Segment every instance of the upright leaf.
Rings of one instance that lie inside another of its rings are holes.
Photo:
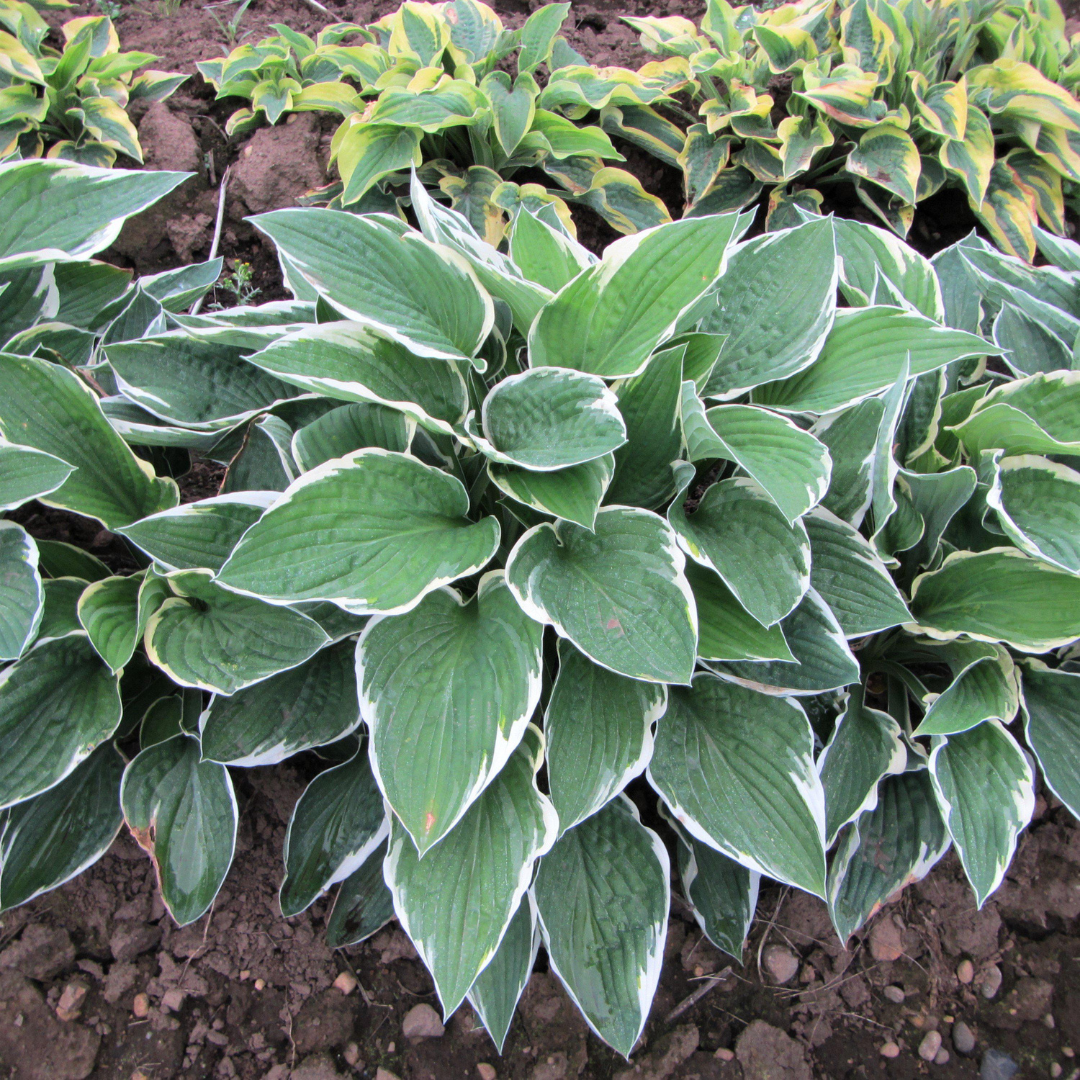
[[[20,526],[10,521],[0,520],[0,660],[12,660],[20,657],[36,634],[42,615],[44,600],[44,589],[38,567],[38,548],[33,538]]]
[[[1080,817],[1080,756],[1076,753],[1080,742],[1080,698],[1076,695],[1080,686],[1080,676],[1072,672],[1050,669],[1039,661],[1029,660],[1022,667],[1024,727],[1026,740],[1037,757],[1048,786],[1076,817]]]

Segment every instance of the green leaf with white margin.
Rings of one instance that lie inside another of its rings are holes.
[[[903,598],[881,558],[870,543],[854,528],[822,507],[816,507],[803,520],[809,538],[811,553],[810,582],[835,615],[846,636],[850,638],[873,633],[911,621],[911,617]]]
[[[242,538],[217,576],[228,589],[286,604],[306,600],[328,600],[354,614],[397,614],[413,608],[426,594],[455,579],[477,572],[493,557],[499,545],[500,529],[496,517],[485,517],[478,524],[468,520],[469,500],[465,486],[457,479],[410,456],[377,449],[364,449],[328,462],[301,476]],[[311,531],[318,521],[320,543],[311,545]]]
[[[8,436],[17,434],[18,442],[62,459],[75,469],[53,492],[39,496],[46,504],[96,518],[111,530],[179,502],[178,488],[172,479],[156,477],[150,465],[134,455],[128,446],[109,424],[93,391],[75,374],[57,364],[33,357],[0,354],[0,379],[5,391],[0,397],[0,429]]]
[[[418,356],[378,329],[353,322],[337,321],[296,330],[246,358],[248,362],[300,387],[339,401],[381,404],[396,410],[427,427],[450,435],[465,417],[468,401],[466,385],[457,365]]]
[[[814,735],[802,706],[789,698],[768,696],[706,674],[696,675],[691,688],[670,688],[668,710],[657,725],[656,742],[647,776],[675,817],[693,836],[750,869],[820,896],[825,895],[825,796],[813,759]]]
[[[602,261],[575,277],[540,311],[529,333],[530,363],[536,366],[564,366],[611,378],[634,376],[642,371],[655,348],[674,333],[680,317],[713,282],[724,266],[728,242],[737,225],[737,213],[679,220],[621,238],[607,247]]]
[[[987,495],[987,504],[996,511],[998,522],[1012,541],[1030,555],[1074,573],[1080,573],[1080,474],[1066,465],[1033,455],[1022,455],[997,461],[993,483]]]
[[[494,324],[494,308],[490,297],[480,285],[470,264],[453,250],[427,241],[418,233],[371,215],[347,215],[320,208],[275,210],[252,219],[319,294],[349,318],[371,325],[417,354],[436,359],[467,359],[481,372],[486,362],[473,359]]]
[[[412,837],[421,858],[447,835],[508,761],[522,738],[540,698],[543,626],[521,611],[500,570],[483,575],[476,595],[466,601],[458,591],[447,587],[430,593],[406,614],[372,619],[361,636],[355,653],[361,711],[371,736],[370,755],[375,778],[399,821]],[[431,753],[417,753],[417,747],[430,747]]]
[[[523,207],[515,217],[510,236],[510,256],[514,264],[526,277],[554,294],[580,273],[596,263],[598,258],[566,234],[554,228]]]
[[[0,673],[0,809],[48,790],[69,775],[92,751],[114,733],[122,718],[119,679],[104,666],[84,633],[74,631],[61,638],[41,641],[20,660]]]
[[[981,910],[987,898],[998,888],[1011,862],[1019,833],[1030,822],[1035,802],[1033,771],[1022,749],[998,720],[989,720],[965,732],[946,737],[934,736],[929,761],[929,770],[939,807]]]
[[[512,757],[449,834],[421,860],[406,830],[394,818],[384,875],[392,893],[398,918],[432,975],[446,1018],[455,1011],[476,979],[494,956],[531,880],[535,861],[550,848],[556,836],[557,816],[549,800],[537,788],[534,777],[543,760],[543,735],[530,725]]]
[[[110,246],[119,234],[124,221],[169,193],[192,174],[166,171],[133,171],[85,166],[57,159],[36,159],[0,164],[0,195],[6,210],[0,230],[0,259],[30,252],[60,251],[75,256],[90,256]]]
[[[592,663],[568,642],[559,642],[559,669],[545,715],[548,777],[551,800],[559,814],[559,836],[599,810],[625,788],[626,784],[644,771],[653,749],[652,727],[666,709],[667,687],[624,678]]]
[[[479,975],[468,993],[468,1000],[476,1011],[500,1054],[518,1002],[531,974],[539,948],[540,934],[534,906],[527,897],[519,905],[493,958]]]
[[[8,810],[6,823],[0,835],[0,911],[8,910],[63,884],[94,864],[112,844],[123,822],[118,795],[124,764],[123,758],[113,745],[104,744],[63,781],[47,791]]]
[[[952,682],[941,694],[925,699],[926,712],[914,734],[920,736],[956,734],[970,729],[990,718],[998,719],[1007,725],[1015,717],[1020,704],[1018,676],[1012,659],[1005,647],[973,642],[957,641],[947,643],[934,650],[940,653],[940,660],[948,664],[953,676]]]
[[[963,634],[980,641],[1004,642],[1024,652],[1041,652],[1064,645],[1080,636],[1080,578],[1028,557],[1014,548],[997,548],[978,553],[959,551],[949,554],[938,570],[918,576],[913,583],[910,608],[918,630],[940,640],[951,640]]]
[[[591,461],[555,471],[540,472],[489,461],[487,468],[490,479],[500,490],[513,499],[538,511],[576,523],[592,531],[600,504],[609,488],[615,468],[613,455],[608,454]]]
[[[688,683],[694,666],[697,641],[697,618],[693,597],[683,572],[685,560],[667,523],[653,512],[637,508],[611,507],[597,513],[594,533],[566,521],[539,525],[522,534],[507,560],[506,579],[519,604],[535,620],[553,625],[559,636],[570,640],[590,659],[611,671],[644,681]]]
[[[215,329],[186,329],[104,346],[119,392],[154,415],[170,423],[205,431],[222,430],[298,395],[294,386],[247,362],[247,356],[284,335],[282,327],[255,330]]]
[[[942,296],[942,288],[933,264],[890,231],[861,222],[842,218],[833,218],[840,273],[840,288],[853,306],[866,306],[872,304],[879,275],[891,284],[905,301],[928,318],[936,322],[945,322],[945,309]]]
[[[42,615],[44,600],[44,590],[38,566],[39,556],[36,542],[22,527],[11,521],[0,520],[0,660],[13,660],[21,656],[36,634]]]
[[[230,592],[215,584],[208,570],[174,571],[168,579],[174,594],[156,610],[147,623],[144,640],[148,658],[178,684],[228,695],[285,670],[297,667],[328,643],[329,638],[315,621],[296,611]]]
[[[1080,817],[1080,674],[1051,669],[1039,661],[1030,659],[1023,662],[1022,669],[1024,728],[1026,740],[1039,761],[1046,784],[1076,817]]]
[[[779,508],[791,525],[823,498],[828,488],[831,469],[831,459],[827,448],[812,434],[800,428],[789,419],[765,409],[747,405],[729,404],[708,409],[704,416],[713,438],[703,428],[696,452],[735,461],[766,493]]]
[[[235,847],[238,814],[237,802],[227,768],[217,763],[200,761],[198,740],[186,735],[178,735],[141,751],[128,765],[121,784],[120,799],[124,817],[136,841],[148,852],[155,866],[162,899],[176,923],[182,927],[200,918],[211,907],[231,864]]]
[[[306,662],[227,697],[215,696],[200,718],[200,736],[203,758],[234,766],[255,766],[275,764],[302,751],[331,743],[356,730],[361,720],[358,702],[353,642],[345,641],[320,650]]]
[[[73,466],[53,455],[26,446],[0,441],[0,512],[12,510],[32,499],[51,493],[61,486],[74,470]]]
[[[806,530],[800,521],[790,525],[784,515],[752,478],[733,478],[709,486],[693,514],[686,514],[683,504],[695,474],[693,467],[681,463],[675,471],[680,490],[666,513],[680,545],[696,562],[717,572],[748,612],[764,626],[771,626],[794,610],[809,586],[810,550]]]
[[[737,959],[741,959],[745,942],[756,911],[761,876],[689,834],[670,814],[662,802],[659,811],[669,821],[678,836],[677,863],[684,896],[691,907],[694,919],[710,942]]]
[[[389,820],[366,753],[363,747],[349,761],[324,771],[311,781],[295,805],[290,818],[284,845],[285,876],[279,891],[279,902],[284,917],[297,915],[311,905],[321,893],[337,882],[342,881],[364,864],[389,834]]]
[[[861,524],[872,499],[872,475],[879,433],[884,413],[884,402],[879,398],[870,398],[849,409],[823,417],[810,430],[828,448],[832,462],[829,488],[820,505],[857,527]]]
[[[309,471],[326,461],[365,447],[380,447],[391,451],[404,452],[408,450],[416,423],[402,413],[382,405],[371,403],[350,403],[333,409],[296,431],[292,438],[292,451],[294,459],[302,471]]]
[[[139,599],[143,578],[142,573],[125,577],[111,577],[94,583],[86,588],[80,597],[78,607],[78,617],[92,644],[111,671],[118,672],[130,661],[150,614],[139,610]]]
[[[850,689],[843,712],[838,716],[832,733],[817,762],[817,767],[825,795],[826,817],[826,848],[831,847],[842,827],[877,806],[879,783],[883,777],[903,772],[907,765],[908,757],[900,726],[892,716],[865,704],[862,685],[857,684]]]
[[[612,452],[626,442],[626,429],[615,396],[598,377],[567,369],[552,367],[534,367],[501,380],[485,397],[481,412],[482,432],[477,430],[474,414],[466,421],[466,431],[476,446],[490,460],[535,471],[551,471],[589,462]]]
[[[750,615],[720,577],[711,570],[692,562],[686,566],[686,575],[694,595],[699,621],[698,657],[702,660],[722,661],[745,660],[773,660],[794,662],[794,658],[786,643],[780,623],[765,627]]]
[[[839,689],[859,681],[860,671],[858,663],[848,645],[843,631],[829,607],[811,586],[793,612],[782,620],[779,625],[795,663],[786,663],[777,661],[708,663],[709,669],[722,677],[767,694],[816,694]]]
[[[393,898],[383,878],[383,865],[388,846],[385,838],[359,868],[342,881],[326,924],[325,939],[329,948],[339,948],[361,942],[372,936],[394,917]]]
[[[888,306],[840,309],[816,362],[794,377],[758,388],[754,393],[754,402],[784,411],[824,413],[849,407],[895,384],[906,358],[910,361],[909,375],[913,377],[967,357],[985,356],[998,350],[982,338],[940,325],[916,312]]]
[[[82,630],[77,617],[77,604],[82,592],[89,583],[85,580],[71,575],[43,580],[44,594],[44,602],[35,645],[39,645],[47,639],[63,637]]]
[[[993,340],[1006,351],[1005,362],[1018,377],[1071,367],[1072,350],[1070,345],[1041,322],[1015,305],[1005,301],[994,320],[992,332]]]
[[[836,308],[837,263],[831,218],[819,218],[796,227],[771,233],[740,245],[730,256],[727,267],[715,286],[716,306],[706,314],[699,327],[702,331],[729,334],[718,364],[706,384],[703,397],[733,397],[763,383],[795,374],[815,361],[828,334]]]
[[[840,843],[830,868],[828,883],[828,899],[830,914],[840,940],[844,943],[897,892],[908,884],[922,880],[947,851],[951,840],[937,807],[928,771],[921,768],[884,778],[880,785],[876,806],[865,812],[842,833]]]
[[[664,844],[655,832],[641,825],[637,808],[624,796],[619,796],[600,811],[563,835],[541,862],[533,889],[542,933],[552,967],[595,1033],[628,1059],[645,1025],[659,980],[670,905],[670,861]]]
[[[875,444],[871,472],[870,521],[873,529],[872,540],[886,550],[898,548],[893,536],[884,532],[898,506],[896,484],[899,466],[896,460],[897,431],[903,412],[908,390],[910,369],[909,361],[905,357],[895,384],[882,396],[883,414]]]
[[[275,491],[263,492],[246,491],[211,497],[172,508],[147,517],[116,530],[167,570],[206,569],[218,571],[244,533],[281,494]]]
[[[680,345],[654,353],[643,373],[617,384],[615,390],[619,409],[626,426],[627,442],[615,452],[615,476],[608,494],[608,502],[656,509],[672,497],[676,490],[671,465],[682,456],[683,439],[680,421],[682,371],[687,345]]]

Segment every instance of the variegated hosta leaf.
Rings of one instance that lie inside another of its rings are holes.
[[[178,684],[228,695],[285,670],[299,666],[330,641],[318,623],[299,612],[229,592],[212,581],[209,571],[176,571],[168,579],[174,595],[164,601],[146,623],[145,644],[148,657]]]
[[[304,750],[331,743],[355,730],[360,725],[353,642],[345,641],[320,650],[307,661],[227,697],[215,696],[199,720],[202,758],[231,765],[250,766],[274,764]]]
[[[966,357],[987,355],[995,350],[982,338],[940,325],[915,312],[886,305],[839,310],[817,360],[807,369],[789,379],[759,388],[754,395],[755,402],[786,411],[824,413],[850,406],[895,384],[906,359],[910,363],[909,376],[915,376]]]
[[[910,621],[911,616],[901,595],[877,552],[853,527],[823,508],[816,508],[802,520],[809,538],[811,551],[810,583],[831,609],[847,637],[856,637],[876,632]]]
[[[408,455],[367,448],[327,462],[300,477],[242,538],[217,576],[225,587],[280,603],[326,599],[356,614],[405,612],[417,604],[424,595],[457,578],[476,572],[492,558],[499,544],[499,522],[492,516],[475,523],[468,521],[469,498],[461,481]]]
[[[285,877],[278,893],[282,914],[288,918],[303,911],[325,890],[338,881],[342,881],[364,864],[389,834],[389,821],[365,751],[363,747],[349,761],[324,771],[314,778],[296,803],[289,821],[284,847]]]
[[[948,849],[951,839],[937,807],[929,774],[925,768],[885,777],[881,782],[876,805],[862,813],[843,833],[829,872],[828,899],[831,918],[841,941],[845,942],[898,890],[925,877]]]
[[[706,314],[699,327],[702,331],[729,334],[719,361],[705,387],[705,397],[731,397],[766,382],[792,375],[811,364],[817,357],[831,325],[836,307],[837,264],[831,219],[821,218],[796,227],[757,238],[735,249],[715,289],[716,307]]]
[[[13,660],[20,656],[36,635],[41,618],[44,600],[44,589],[38,567],[39,555],[36,542],[22,527],[10,521],[0,520],[0,660]]]
[[[987,495],[987,504],[996,511],[998,522],[1012,541],[1030,555],[1074,573],[1080,573],[1080,474],[1063,464],[1032,455],[1005,458],[997,463],[993,484]]]
[[[26,446],[0,441],[0,511],[12,510],[32,499],[51,493],[61,486],[73,471],[73,466],[53,455]]]
[[[614,455],[608,455],[577,465],[555,471],[542,472],[488,461],[488,474],[492,482],[503,492],[514,500],[541,512],[576,523],[587,529],[592,530],[600,504],[609,488],[614,471]]]
[[[339,948],[358,943],[372,936],[394,917],[393,899],[383,877],[383,866],[388,845],[385,837],[364,862],[341,883],[326,925],[326,943],[331,948]]]
[[[828,448],[832,462],[829,487],[822,501],[822,506],[844,520],[858,527],[862,522],[872,497],[872,476],[879,432],[884,414],[884,404],[880,398],[869,398],[847,410],[824,417],[812,428],[813,434]]]
[[[555,293],[581,272],[598,261],[591,253],[575,241],[523,208],[515,218],[510,237],[510,256],[513,262],[528,279]]]
[[[1019,707],[1019,688],[1015,666],[1007,650],[1003,647],[972,642],[956,641],[940,646],[941,660],[949,664],[954,677],[952,683],[930,703],[922,722],[916,730],[915,735],[951,735],[965,731],[993,717],[1007,724],[1013,720]]]
[[[520,374],[510,376],[499,382],[485,398],[482,408],[482,432],[477,430],[474,417],[470,417],[466,429],[480,451],[494,461],[536,471],[552,471],[577,465],[605,456],[626,442],[626,429],[614,395],[598,377],[556,367],[534,367]]]
[[[884,776],[901,773],[907,765],[907,752],[899,724],[887,713],[869,707],[865,704],[862,685],[856,685],[851,688],[844,711],[838,717],[833,731],[817,762],[817,767],[825,794],[826,818],[826,846],[830,847],[843,826],[876,807],[880,782]]]
[[[731,478],[708,487],[693,514],[686,514],[683,504],[695,474],[692,466],[678,465],[676,476],[681,488],[667,511],[668,520],[677,535],[679,544],[697,563],[716,571],[750,614],[765,626],[770,626],[789,614],[798,604],[809,585],[810,549],[805,528],[798,520],[792,525],[756,482],[748,478]]]
[[[1080,675],[1073,672],[1049,669],[1039,661],[1027,660],[1022,667],[1024,727],[1026,740],[1037,758],[1048,786],[1076,817],[1080,818],[1080,696]]]
[[[528,981],[539,949],[540,935],[533,903],[527,897],[519,905],[493,958],[479,975],[469,991],[468,999],[477,1012],[500,1054],[519,999]]]
[[[647,776],[680,824],[694,836],[748,868],[823,897],[825,888],[825,797],[813,760],[813,734],[803,708],[790,698],[768,696],[707,674],[698,674],[691,688],[670,688],[668,709],[657,725],[656,742]]]
[[[64,636],[41,641],[20,660],[0,673],[0,809],[44,792],[63,780],[98,746],[115,732],[121,720],[119,677],[109,672],[78,625]]]
[[[919,628],[934,637],[948,641],[963,633],[978,640],[1007,643],[1026,652],[1039,652],[1068,643],[1080,635],[1080,579],[1011,548],[998,548],[978,553],[960,551],[949,554],[939,570],[917,577],[912,588],[911,613]]]
[[[32,357],[0,354],[0,379],[5,391],[0,397],[0,431],[7,437],[66,462],[75,469],[61,485],[41,497],[46,503],[99,519],[109,529],[126,525],[146,515],[177,504],[180,495],[173,479],[156,477],[150,465],[134,455],[126,443],[110,426],[93,391],[71,371],[58,364]]]
[[[380,329],[356,322],[336,321],[293,331],[246,358],[249,362],[297,386],[339,401],[379,404],[392,408],[426,427],[449,434],[465,417],[468,401],[466,386],[457,365],[418,355]]]
[[[371,216],[351,215],[344,217],[336,211],[309,208],[280,210],[257,216],[255,225],[267,235],[317,293],[350,318],[380,329],[418,355],[446,359],[468,359],[482,370],[485,363],[473,359],[493,326],[494,310],[490,296],[481,288],[469,263],[450,249],[431,243],[402,224]]]
[[[593,532],[565,521],[533,527],[519,539],[507,561],[506,580],[518,602],[533,619],[553,625],[560,637],[567,638],[595,663],[628,677],[653,682],[688,683],[694,666],[697,641],[697,617],[692,594],[683,572],[684,559],[667,524],[655,514],[642,509],[615,507],[599,511]]]
[[[200,918],[211,906],[232,863],[239,811],[228,770],[218,763],[201,761],[198,741],[183,733],[141,751],[126,768],[120,789],[120,799],[124,817],[134,837],[154,861],[162,899],[175,921],[182,927]]]
[[[591,662],[566,641],[559,643],[559,671],[545,714],[548,777],[551,799],[559,816],[560,835],[602,808],[634,778],[643,772],[653,751],[652,726],[666,708],[667,687],[625,678]]]
[[[737,959],[741,959],[745,942],[756,911],[761,874],[751,870],[692,836],[675,821],[661,804],[661,812],[671,823],[678,836],[677,864],[685,898],[691,906],[695,920],[712,943]]]
[[[421,858],[447,835],[504,766],[521,740],[540,697],[543,626],[524,613],[507,587],[502,570],[483,575],[477,593],[466,601],[457,590],[446,588],[432,592],[406,614],[372,619],[361,636],[355,653],[361,712],[370,732],[370,755],[375,776],[400,825],[409,833]]]
[[[35,645],[39,646],[47,640],[66,636],[82,629],[77,616],[77,606],[79,598],[90,582],[72,575],[43,580],[44,594],[44,602]]]
[[[535,861],[551,847],[557,831],[557,818],[551,803],[536,787],[535,774],[543,760],[543,737],[537,728],[529,727],[514,754],[449,834],[421,860],[406,830],[394,818],[384,874],[392,893],[398,918],[432,975],[446,1017],[455,1011],[483,969],[491,962],[532,877]]]
[[[533,888],[544,941],[552,967],[596,1034],[627,1058],[643,1030],[659,980],[670,902],[670,860],[658,835],[641,825],[637,809],[625,796],[621,796],[562,836],[542,861]]]
[[[296,431],[291,440],[293,458],[302,471],[308,471],[330,459],[343,456],[355,450],[368,447],[377,447],[396,452],[408,451],[415,425],[402,413],[382,405],[371,403],[350,403],[333,409]]]
[[[116,672],[124,668],[131,659],[150,614],[148,610],[140,611],[139,598],[143,580],[143,574],[124,577],[111,577],[92,584],[80,596],[78,607],[79,620],[94,647],[111,671]]]
[[[96,862],[112,843],[122,824],[118,794],[125,761],[113,745],[104,744],[54,788],[8,809],[6,823],[0,838],[0,911],[10,909],[66,882]]]
[[[1031,767],[1022,749],[998,720],[989,720],[965,732],[932,740],[929,769],[939,807],[979,906],[998,888],[1012,859],[1019,832],[1028,824],[1034,809],[1034,780]]]
[[[149,516],[117,530],[166,570],[205,569],[218,571],[243,534],[280,495],[275,491],[243,491],[208,498],[178,506]]]
[[[724,265],[727,245],[736,226],[736,213],[676,221],[620,239],[608,247],[601,262],[581,273],[541,310],[529,333],[530,364],[574,368],[608,378],[638,375],[653,350],[673,333],[680,315],[710,286]]]

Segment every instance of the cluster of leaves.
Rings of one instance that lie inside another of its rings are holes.
[[[973,211],[1003,250],[1031,261],[1037,251],[1034,230],[1039,220],[1058,235],[1064,232],[1063,182],[1080,182],[1080,104],[1072,93],[1080,79],[1080,42],[1066,43],[1063,14],[1056,0],[806,0],[763,11],[711,0],[699,28],[685,18],[628,18],[648,51],[670,58],[682,58],[689,67],[702,121],[689,127],[682,155],[687,203],[696,212],[716,212],[749,204],[769,189],[769,209],[779,225],[795,221],[793,206],[819,207],[824,184],[852,181],[862,202],[900,236],[907,236],[917,203],[949,184],[963,190]]]
[[[119,152],[141,163],[142,154],[136,130],[125,110],[130,100],[161,101],[170,96],[186,79],[185,75],[154,70],[138,71],[159,58],[149,53],[120,51],[119,40],[111,20],[105,16],[77,18],[62,25],[63,50],[45,45],[50,27],[32,4],[14,0],[1,0],[0,15],[0,159],[47,156],[100,166],[112,166]],[[40,7],[68,7],[64,0],[42,0]]]
[[[293,300],[190,316],[183,310],[218,277],[216,262],[136,281],[92,259],[131,215],[181,179],[36,160],[0,166],[0,270],[5,286],[0,504],[11,509],[32,498],[96,519],[129,542],[141,569],[116,575],[82,551],[0,524],[0,805],[0,908],[22,903],[92,864],[125,822],[154,859],[165,904],[181,924],[207,911],[232,861],[238,814],[230,772],[315,750],[331,760],[298,801],[287,833],[281,911],[292,916],[340,882],[326,932],[335,946],[363,939],[396,915],[430,970],[447,1015],[468,997],[500,1047],[540,944],[592,1028],[624,1055],[636,1045],[660,975],[674,851],[681,890],[711,941],[740,956],[762,874],[825,899],[842,940],[954,845],[980,905],[1000,883],[1034,805],[1034,754],[1050,790],[1080,813],[1080,393],[1080,245],[1037,233],[1050,266],[1035,269],[971,236],[927,261],[885,229],[807,214],[796,226],[745,239],[752,216],[740,211],[682,219],[618,240],[598,259],[574,242],[551,207],[518,211],[502,252],[412,179],[418,230],[394,216],[299,207],[252,219],[276,246]],[[182,505],[173,479],[191,451],[228,463],[221,494]]]
[[[539,8],[519,30],[506,30],[493,10],[477,0],[432,4],[411,2],[367,27],[341,23],[325,28],[315,40],[277,24],[277,35],[197,65],[204,77],[218,89],[218,97],[248,99],[228,120],[229,132],[243,132],[266,120],[273,125],[286,111],[334,111],[343,117],[331,146],[341,182],[324,194],[332,206],[364,211],[397,209],[389,187],[406,182],[413,166],[427,185],[447,196],[489,242],[498,244],[516,207],[553,203],[571,228],[567,197],[589,205],[619,232],[628,233],[670,220],[666,207],[630,173],[606,163],[625,160],[608,137],[611,133],[658,148],[673,166],[685,140],[680,129],[648,107],[687,84],[684,60],[652,62],[637,72],[619,68],[593,69],[558,34],[571,6],[563,2]],[[541,169],[567,193],[559,197],[538,183],[515,184],[511,178],[520,169]],[[502,68],[516,56],[516,77]],[[546,86],[537,80],[546,65]]]

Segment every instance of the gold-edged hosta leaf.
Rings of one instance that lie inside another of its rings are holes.
[[[534,78],[529,73],[521,73],[514,82],[505,71],[494,71],[485,77],[479,87],[491,103],[493,128],[499,144],[506,155],[510,157],[532,125],[539,88]]]
[[[1000,114],[1010,119],[1030,120],[1036,123],[1057,127],[1080,128],[1080,104],[1067,90],[1053,82],[1030,64],[1012,58],[1000,57],[990,64],[985,64],[968,71],[967,78],[971,88],[992,114]]]
[[[821,150],[834,145],[834,134],[823,118],[815,113],[809,112],[804,116],[789,116],[780,122],[777,131],[781,143],[779,153],[785,180],[793,178],[809,169],[815,155]]]
[[[874,72],[880,84],[888,84],[892,78],[899,51],[896,37],[886,21],[878,14],[867,0],[856,0],[843,10],[840,16],[841,44],[845,63],[856,67],[865,72]]]
[[[851,173],[860,176],[894,194],[905,203],[914,205],[921,164],[918,149],[911,137],[906,131],[892,123],[883,123],[862,132],[858,145],[848,156],[846,167]]]
[[[967,131],[968,105],[966,78],[962,76],[957,82],[940,82],[931,85],[921,72],[910,72],[909,76],[917,107],[919,119],[927,129],[947,139],[954,140],[964,140]]]
[[[1023,181],[1018,171],[1003,159],[994,163],[982,205],[972,205],[972,209],[997,242],[1005,251],[1029,262],[1035,258],[1036,246],[1033,229],[1037,222],[1036,193]]]
[[[684,201],[687,207],[693,206],[700,198],[708,192],[728,163],[733,136],[712,134],[703,124],[692,124],[687,131],[684,146],[678,157],[678,164],[683,172]]]
[[[946,140],[939,152],[939,160],[946,170],[959,178],[965,189],[971,203],[981,205],[986,193],[994,163],[994,136],[988,120],[978,108],[969,108],[963,138]]]
[[[501,177],[494,170],[480,166],[470,166],[462,176],[448,175],[441,178],[439,182],[440,189],[450,196],[451,208],[466,219],[483,242],[497,248],[502,242],[507,228],[507,219],[501,207],[494,200],[493,195],[502,182]]]
[[[638,178],[626,170],[608,166],[597,170],[592,177],[592,183],[579,197],[579,201],[597,213],[615,230],[625,235],[632,234],[671,222],[671,218],[665,205],[659,198],[645,191]]]
[[[379,179],[421,164],[420,142],[423,134],[419,128],[386,124],[382,125],[359,122],[345,130],[335,148],[335,161],[344,186],[341,203],[347,206],[359,200]]]
[[[808,73],[804,72],[804,88],[796,94],[841,123],[855,128],[872,128],[884,120],[887,109],[885,102],[875,97],[878,84],[876,74],[864,72],[850,65],[845,64],[833,70],[831,76],[807,78]]]
[[[1061,176],[1045,159],[1033,152],[1022,150],[1012,150],[1005,157],[1005,161],[1015,172],[1020,183],[1034,193],[1037,212],[1040,219],[1047,227],[1060,234],[1065,232],[1065,214]]]
[[[818,54],[818,48],[813,37],[805,30],[790,23],[786,24],[767,25],[763,23],[754,26],[751,32],[760,47],[768,59],[769,69],[773,74],[781,74],[800,69],[808,62],[816,58]]]
[[[607,134],[617,135],[646,150],[653,156],[677,169],[680,165],[680,158],[687,137],[682,130],[650,106],[626,104],[622,106],[608,105],[601,110],[600,125]]]

